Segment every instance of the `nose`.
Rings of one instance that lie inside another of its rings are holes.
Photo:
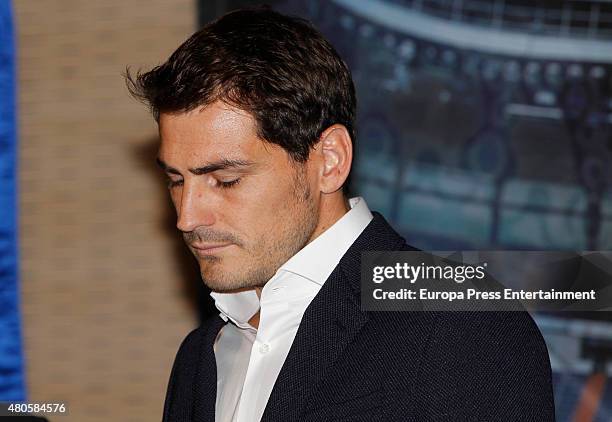
[[[177,212],[177,228],[183,232],[190,232],[200,226],[210,226],[214,224],[215,220],[214,214],[209,203],[207,203],[206,196],[203,191],[193,184],[185,182],[180,197],[180,202],[176,208]]]

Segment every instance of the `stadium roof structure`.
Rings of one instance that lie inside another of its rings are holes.
[[[487,53],[538,59],[606,63],[612,63],[612,43],[606,34],[612,34],[612,12],[597,12],[601,2],[590,2],[588,11],[572,11],[572,9],[544,9],[535,5],[511,6],[513,10],[521,10],[522,15],[532,17],[525,20],[522,27],[516,24],[512,26],[504,24],[504,17],[508,17],[508,8],[505,1],[485,2],[481,0],[461,1],[415,1],[351,0],[333,0],[333,2],[357,15],[393,30],[462,49],[474,50]],[[497,22],[493,11],[493,19],[489,18],[489,25],[475,23],[473,11],[477,11],[479,6],[491,8],[496,5],[499,9]],[[447,7],[447,13],[431,14],[432,8],[424,7],[429,3],[439,4],[438,12]],[[552,14],[560,15],[552,20],[559,23],[555,26],[542,24]],[[570,25],[576,21],[575,15],[579,16],[581,31],[576,31],[576,25]],[[603,2],[607,8],[612,9],[612,2]],[[533,19],[540,14],[545,15],[540,21]],[[472,9],[465,9],[469,3]],[[535,30],[539,27],[548,30]]]

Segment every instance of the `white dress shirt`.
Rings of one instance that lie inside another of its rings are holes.
[[[217,370],[216,422],[251,422],[260,420],[276,380],[292,345],[304,312],[346,252],[369,223],[373,217],[364,200],[359,197],[350,199],[350,210],[329,228],[282,265],[262,289],[260,301],[253,289],[237,293],[211,293],[222,318],[230,322],[221,329],[214,346]],[[248,324],[249,319],[260,310],[258,330]]]

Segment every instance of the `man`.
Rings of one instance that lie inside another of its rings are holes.
[[[346,199],[344,189],[353,157],[355,94],[349,70],[329,43],[308,22],[263,9],[235,11],[199,30],[173,53],[166,63],[127,81],[131,92],[149,104],[158,123],[161,141],[157,161],[168,177],[169,190],[177,213],[177,226],[200,265],[202,279],[211,290],[220,313],[189,334],[180,347],[171,373],[164,410],[164,421],[341,421],[493,420],[548,421],[554,419],[550,372],[546,347],[533,321],[524,313],[362,312],[359,299],[360,257],[364,250],[412,250],[379,214],[370,212],[363,198]]]

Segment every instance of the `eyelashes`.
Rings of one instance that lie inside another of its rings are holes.
[[[168,180],[167,185],[167,186],[169,189],[172,188],[179,186],[183,184],[183,180],[179,181]]]
[[[221,188],[222,189],[228,189],[233,187],[240,183],[241,179],[242,178],[236,178],[236,179],[229,181],[216,181],[216,186]],[[170,180],[166,183],[169,189],[179,186],[183,185],[183,181],[181,180],[173,181],[175,180]]]
[[[217,182],[220,187],[224,189],[227,189],[237,185],[241,180],[241,178],[237,178],[231,181],[219,181]]]

